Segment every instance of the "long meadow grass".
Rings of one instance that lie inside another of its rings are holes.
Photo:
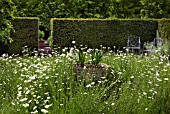
[[[149,56],[129,54],[120,52],[120,53],[111,52],[103,54],[103,57],[101,62],[111,66],[111,73],[106,76],[101,77],[102,80],[86,82],[86,80],[76,80],[76,75],[74,72],[74,66],[76,63],[76,55],[70,50],[69,52],[61,53],[54,52],[52,56],[37,56],[11,57],[2,57],[0,60],[0,114],[42,114],[46,113],[51,114],[169,114],[170,112],[170,64],[167,56],[158,54],[149,55]]]

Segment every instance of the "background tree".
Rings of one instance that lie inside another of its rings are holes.
[[[1,19],[0,24],[0,42],[7,43],[9,40],[10,42],[13,40],[11,40],[9,35],[12,28],[11,21],[11,20],[13,16],[13,11],[17,10],[16,9],[16,8],[11,0],[1,0],[0,3],[0,21]]]
[[[170,1],[168,0],[142,0],[140,1],[142,6],[141,9],[140,14],[141,18],[157,18],[170,17],[169,15],[170,11]]]

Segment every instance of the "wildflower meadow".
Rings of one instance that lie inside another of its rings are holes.
[[[159,53],[148,55],[136,55],[132,53],[110,51],[102,53],[102,60],[100,55],[100,64],[103,63],[109,65],[111,69],[110,73],[106,74],[96,81],[91,80],[89,81],[83,79],[78,80],[75,72],[74,71],[74,67],[78,60],[77,59],[78,55],[74,52],[76,48],[72,48],[68,50],[64,48],[60,54],[54,49],[53,55],[40,56],[36,54],[33,56],[26,55],[22,57],[9,56],[5,55],[0,59],[0,114],[46,114],[44,113],[53,114],[166,114],[170,113],[170,64],[168,60],[168,56],[159,54]],[[89,59],[92,55],[88,53],[89,49],[84,52],[85,61],[90,61]],[[80,75],[83,77],[83,73]]]

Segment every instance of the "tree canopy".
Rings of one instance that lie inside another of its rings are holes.
[[[1,0],[0,3],[0,21],[1,19],[0,24],[0,41],[3,42],[7,43],[7,41],[11,41],[9,35],[12,28],[11,21],[11,20],[13,16],[13,11],[15,11],[15,7],[12,1],[10,0]]]

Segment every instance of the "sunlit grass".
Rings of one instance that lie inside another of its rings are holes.
[[[62,53],[53,52],[53,56],[42,56],[40,57],[36,55],[31,57],[27,56],[22,57],[5,57],[0,60],[0,113],[4,114],[13,113],[11,114],[19,113],[23,114],[27,113],[30,114],[38,113],[61,114],[100,114],[104,113],[107,114],[148,114],[155,113],[166,114],[170,113],[170,74],[170,64],[167,57],[162,55],[157,54],[148,56],[130,54],[121,52],[117,53],[111,51],[108,53],[104,53],[101,63],[104,63],[110,65],[112,69],[111,74],[104,76],[97,82],[88,82],[85,80],[76,80],[76,75],[74,72],[74,66],[76,63],[76,55],[73,49],[68,52],[64,50]],[[90,56],[87,52],[87,62]]]

